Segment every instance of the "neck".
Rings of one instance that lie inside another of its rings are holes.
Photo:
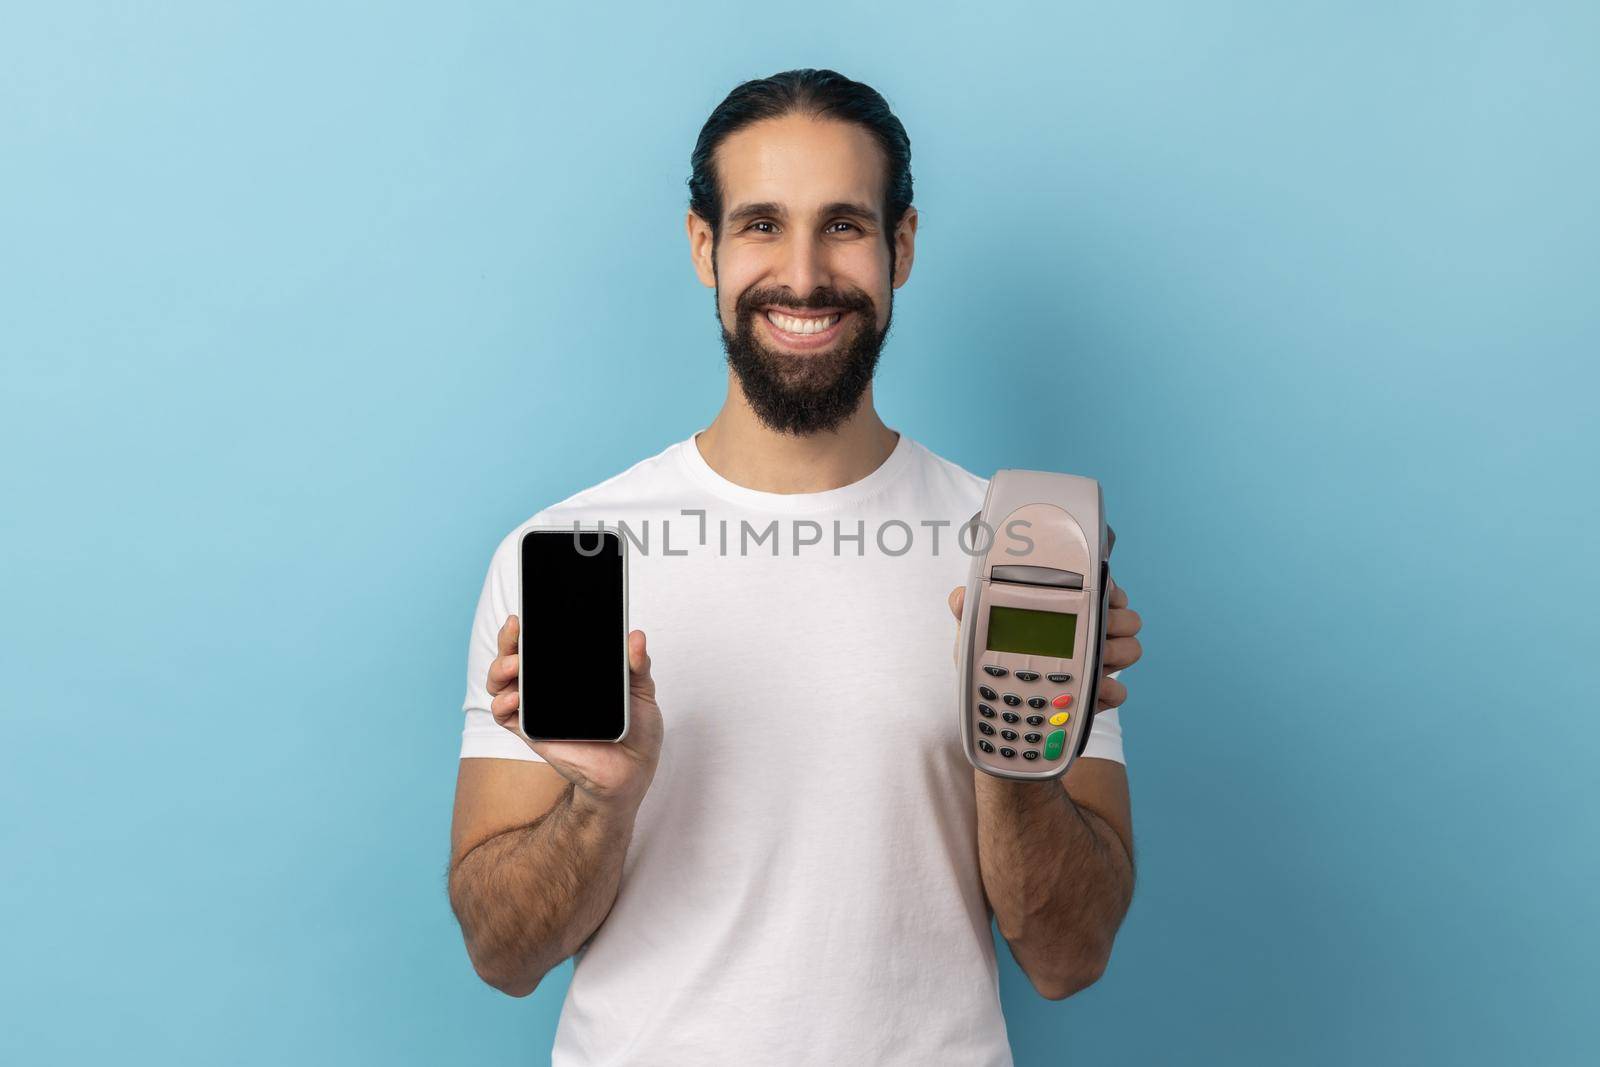
[[[711,425],[697,435],[695,442],[704,460],[716,473],[735,484],[757,491],[785,494],[819,492],[842,487],[863,479],[887,459],[898,443],[899,434],[882,423],[873,406],[870,385],[855,412],[834,430],[799,436],[775,432],[760,422],[730,374],[728,398]]]

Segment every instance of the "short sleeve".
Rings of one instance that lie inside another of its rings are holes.
[[[463,707],[464,719],[460,758],[485,757],[545,762],[521,737],[498,724],[490,708],[491,698],[486,689],[488,670],[497,654],[498,633],[506,618],[517,611],[517,564],[515,555],[518,539],[514,533],[504,539],[493,554],[474,614],[468,646],[466,692]]]
[[[1083,756],[1113,760],[1126,765],[1118,707],[1096,711]],[[1122,671],[1118,670],[1110,673],[1107,677],[1117,678]]]

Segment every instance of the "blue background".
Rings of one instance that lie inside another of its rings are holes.
[[[1587,4],[1167,4],[700,6],[690,12],[497,4],[15,5],[0,22],[0,461],[3,465],[0,1060],[23,1063],[537,1063],[545,1060],[570,967],[521,1002],[493,992],[472,974],[444,895],[446,848],[469,620],[493,544],[520,519],[709,423],[725,387],[710,294],[692,276],[683,229],[688,155],[701,122],[734,83],[795,66],[833,66],[884,91],[913,136],[920,249],[878,380],[884,420],[972,470],[1048,466],[1100,476],[1118,533],[1117,572],[1146,622],[1124,712],[1141,863],[1139,891],[1104,980],[1065,1003],[1037,999],[1001,944],[1005,1004],[1019,1064],[1582,1063],[1600,1056],[1597,1001],[1596,434],[1600,13]],[[1012,386],[1000,403],[973,408],[975,382]]]

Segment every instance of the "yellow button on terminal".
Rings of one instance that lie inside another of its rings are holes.
[[[1051,725],[1058,726],[1065,724],[1070,719],[1070,713],[1066,712],[1060,712],[1051,716],[1048,721]]]

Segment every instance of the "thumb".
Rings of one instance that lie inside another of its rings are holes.
[[[948,604],[957,621],[960,620],[964,603],[965,587],[957,586],[949,595]],[[960,628],[958,625],[952,646],[952,662],[959,666],[961,638]]]
[[[630,684],[631,688],[649,693],[654,693],[654,685],[651,673],[651,660],[647,650],[646,634],[641,630],[633,630],[628,634],[627,641],[628,660],[631,677]]]
[[[520,627],[520,620],[515,614],[507,617],[506,621],[498,632],[497,641],[497,654],[502,657],[516,654],[518,650],[518,639]]]

